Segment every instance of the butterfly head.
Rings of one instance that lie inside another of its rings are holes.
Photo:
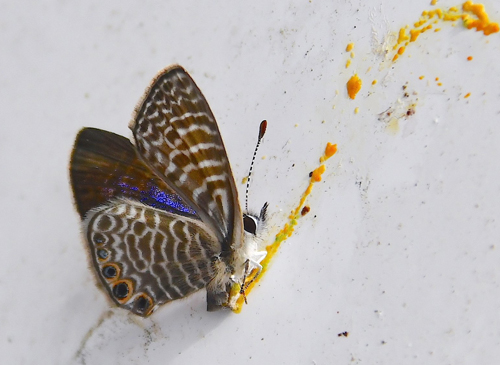
[[[262,236],[265,230],[265,224],[267,217],[267,213],[268,203],[265,203],[259,214],[243,213],[243,225],[244,231],[243,246],[238,250],[234,252],[234,259],[232,262],[231,289],[235,287],[240,289],[236,292],[230,290],[233,294],[228,298],[227,307],[234,309],[239,296],[243,296],[247,303],[245,291],[260,273],[262,269],[260,262],[264,259],[267,254],[267,250],[262,250]]]
[[[267,213],[268,203],[266,202],[260,211],[259,215],[255,215],[250,213],[243,213],[243,222],[245,234],[255,236],[259,236],[261,232],[265,225],[265,222],[267,218]]]

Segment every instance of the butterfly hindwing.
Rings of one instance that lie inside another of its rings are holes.
[[[221,250],[221,245],[202,221],[181,216],[149,207],[130,200],[116,199],[96,209],[90,211],[84,223],[88,243],[94,267],[102,284],[116,304],[141,316],[147,316],[160,305],[186,296],[206,286],[215,275],[211,258]]]
[[[241,245],[242,233],[242,217],[235,184],[221,137],[214,117],[207,102],[198,87],[184,69],[179,66],[172,66],[159,73],[154,80],[136,109],[136,113],[131,126],[140,155],[162,179],[186,201],[190,203],[199,215],[214,231],[222,244],[223,250],[227,251]]]

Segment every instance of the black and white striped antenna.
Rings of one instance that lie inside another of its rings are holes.
[[[259,130],[258,140],[255,148],[247,178],[247,180],[245,198],[245,209],[247,213],[248,211],[248,198],[250,182],[253,167],[257,152],[262,139],[266,131],[267,127],[267,121],[263,120],[260,125]]]

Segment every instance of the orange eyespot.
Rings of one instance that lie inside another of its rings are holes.
[[[99,261],[104,263],[105,262],[110,258],[110,254],[108,250],[107,249],[99,248],[101,249],[97,249],[96,254],[97,258]]]
[[[129,300],[133,293],[133,284],[131,280],[121,280],[116,282],[113,286],[112,291],[114,297],[119,303],[123,304],[127,302]]]
[[[137,295],[134,300],[134,312],[140,315],[144,316],[148,316],[151,312],[153,309],[153,301],[150,296],[144,293],[140,293],[142,294]]]
[[[117,264],[111,263],[102,267],[101,272],[104,277],[109,281],[113,281],[120,277],[120,268]]]

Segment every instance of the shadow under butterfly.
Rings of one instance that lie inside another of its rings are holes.
[[[133,132],[135,146],[126,138],[107,131],[85,127],[77,135],[70,163],[70,178],[77,210],[82,220],[83,228],[95,273],[114,303],[140,316],[148,316],[161,305],[186,296],[206,287],[208,312],[230,307],[229,295],[234,285],[239,283],[243,297],[247,275],[253,270],[260,270],[260,263],[267,253],[258,249],[256,239],[266,218],[267,202],[258,215],[242,214],[235,183],[221,136],[214,117],[204,96],[187,72],[181,66],[173,65],[161,71],[154,79],[136,108],[130,127]],[[260,129],[258,146],[268,124],[263,120]]]

